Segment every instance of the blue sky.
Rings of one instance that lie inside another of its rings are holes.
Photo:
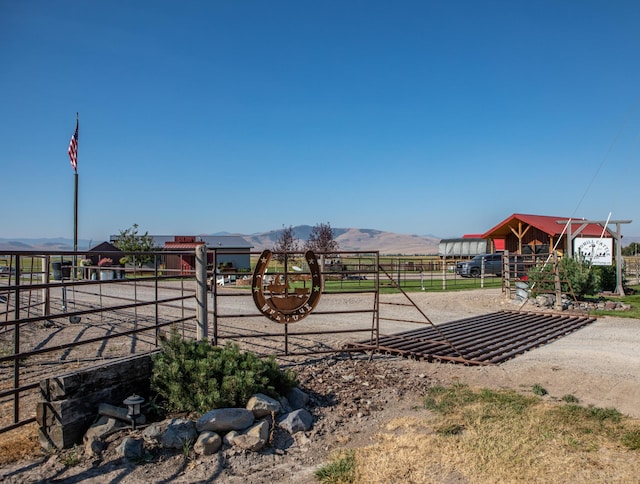
[[[445,237],[484,232],[513,213],[585,217],[592,220],[631,219],[622,234],[639,236],[640,124],[640,2],[626,1],[279,1],[57,1],[1,0],[0,5],[0,129],[3,213],[0,237],[73,237],[73,173],[66,150],[79,112],[79,238],[101,240],[137,223],[142,231],[157,234],[255,233],[291,225],[329,223],[335,228],[354,227]]]

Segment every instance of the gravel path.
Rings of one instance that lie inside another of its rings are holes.
[[[288,440],[285,448],[261,453],[239,453],[229,450],[220,455],[188,461],[180,454],[166,457],[148,465],[136,465],[117,459],[115,440],[99,462],[88,460],[66,469],[58,456],[8,466],[0,475],[7,482],[161,482],[204,482],[255,483],[272,482],[289,483],[314,482],[313,471],[327,460],[332,448],[367,445],[375,434],[392,418],[411,414],[421,403],[421,395],[426,385],[464,383],[477,387],[508,388],[530,394],[534,385],[539,384],[548,391],[547,400],[559,400],[566,395],[574,395],[581,404],[615,408],[627,415],[640,419],[640,320],[602,317],[592,324],[542,347],[535,349],[497,366],[482,367],[408,360],[396,357],[376,356],[371,358],[341,355],[317,355],[313,357],[291,357],[280,359],[281,363],[297,370],[302,387],[312,395],[313,413],[316,423],[312,432],[298,434]],[[504,298],[499,288],[471,291],[439,293],[413,293],[409,295],[434,324],[447,322],[504,309],[518,309],[518,305]],[[381,309],[382,316],[391,315],[395,318],[416,319],[416,308],[398,305],[406,301],[401,295],[383,296]],[[355,324],[370,324],[370,315],[309,318],[313,327],[340,329]],[[365,306],[370,304],[360,296],[324,297],[317,309]],[[353,335],[338,335],[300,337],[300,346],[323,345],[337,347],[343,342],[353,340]],[[271,323],[258,319],[249,319],[245,321],[233,320],[227,322],[240,329],[269,330]],[[400,331],[414,328],[412,324],[384,322],[384,331]],[[250,308],[251,298],[234,298],[235,310]]]

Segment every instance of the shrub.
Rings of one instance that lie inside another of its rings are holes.
[[[604,291],[615,292],[617,283],[616,274],[616,268],[615,264],[610,266],[595,266],[592,268],[595,272],[597,276],[599,283],[599,291]]]
[[[588,263],[578,258],[564,257],[559,261],[559,267],[561,290],[564,294],[573,294],[576,298],[581,299],[588,295],[592,295],[598,292],[599,284],[598,275]],[[533,295],[552,292],[555,292],[554,273],[553,265],[549,263],[544,266],[536,266],[529,270],[528,274],[530,282],[535,284],[532,291]]]
[[[237,344],[228,344],[224,347],[214,346],[205,341],[184,340],[176,331],[172,331],[169,337],[161,336],[161,352],[153,356],[151,387],[164,399],[169,410],[203,413],[214,408],[245,406],[250,397],[256,393],[263,393],[276,398],[297,385],[295,372],[280,370],[274,358],[261,359],[253,353],[241,352]]]

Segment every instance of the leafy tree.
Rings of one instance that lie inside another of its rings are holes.
[[[279,236],[273,249],[274,252],[294,252],[299,250],[299,240],[295,236],[293,228],[290,225],[288,228],[283,226],[283,228]],[[283,263],[285,258],[285,254],[276,254],[275,257],[279,262]],[[293,261],[291,258],[289,260]]]
[[[623,256],[633,256],[637,255],[640,251],[640,243],[635,242],[631,242],[628,246],[622,248],[622,252],[621,250]]]
[[[119,249],[126,252],[151,252],[157,249],[151,236],[146,232],[142,235],[138,235],[138,224],[133,224],[133,226],[124,230],[120,230],[120,234],[114,242],[114,245]],[[153,255],[127,255],[123,258],[128,262],[135,262],[141,265],[145,263],[151,262],[155,259]]]
[[[308,239],[305,244],[305,248],[315,252],[326,253],[327,256],[331,256],[335,252],[339,251],[339,245],[335,238],[335,234],[329,223],[319,223],[312,228]]]
[[[315,253],[320,253],[320,263],[321,271],[324,272],[325,266],[325,257],[332,257],[335,252],[339,251],[339,245],[335,238],[335,234],[329,223],[319,223],[313,227],[305,246],[306,250],[311,250]]]

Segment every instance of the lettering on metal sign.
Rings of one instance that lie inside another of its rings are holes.
[[[277,274],[268,280],[265,274],[272,255],[271,250],[264,250],[257,263],[254,271],[252,283],[252,293],[255,304],[261,313],[273,321],[284,324],[294,323],[301,320],[311,313],[318,303],[322,292],[321,269],[313,251],[308,251],[304,254],[309,268],[310,274],[304,274],[296,273],[288,275],[285,280],[281,281],[284,276]],[[291,289],[289,285],[289,280],[305,280],[305,287]],[[310,287],[306,287],[306,281],[309,282]]]

